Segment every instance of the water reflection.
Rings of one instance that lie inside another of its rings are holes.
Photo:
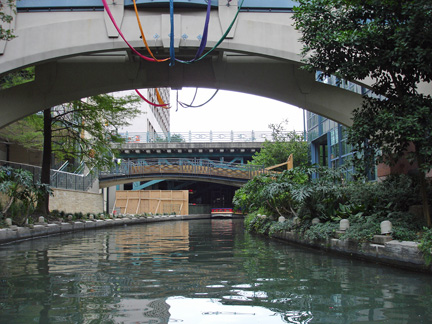
[[[0,246],[0,323],[226,323],[432,323],[432,284],[430,276],[338,257],[245,234],[240,221],[224,220],[200,221],[150,224],[71,234],[23,242],[19,244]]]

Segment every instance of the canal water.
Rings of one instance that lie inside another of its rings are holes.
[[[68,234],[0,246],[0,323],[178,323],[197,324],[264,323],[432,323],[432,276],[345,258],[244,233],[241,220],[201,220],[186,222],[168,222],[138,225]]]

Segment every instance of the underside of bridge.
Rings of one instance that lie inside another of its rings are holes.
[[[174,65],[168,61],[157,63],[142,59],[142,55],[149,55],[142,41],[133,8],[119,0],[109,5],[131,49],[120,36],[104,10],[83,11],[75,10],[57,10],[49,11],[45,9],[19,11],[14,21],[16,38],[4,44],[0,58],[0,75],[29,66],[36,66],[34,81],[0,91],[0,127],[38,111],[66,102],[93,95],[124,90],[160,87],[179,89],[183,87],[198,87],[229,90],[257,95],[285,102],[317,113],[344,124],[351,124],[351,111],[361,103],[361,96],[346,90],[316,81],[315,74],[300,69],[301,64],[299,36],[292,26],[290,10],[243,11],[233,20],[238,7],[238,1],[219,1],[218,6],[214,5],[210,14],[208,39],[205,52],[219,44],[212,52],[203,59],[187,65],[179,61],[193,59],[201,42],[205,11],[194,6],[188,8],[186,4],[176,9],[171,21],[166,6],[139,7],[138,12],[151,49],[157,58],[175,56],[177,60]],[[223,41],[219,43],[231,22],[236,22]],[[171,33],[170,26],[174,28],[174,38],[170,38]],[[32,2],[24,0],[23,5]]]
[[[222,207],[228,208],[233,206],[232,202],[235,192],[244,182],[237,182],[212,179],[183,179],[180,177],[176,179],[170,178],[164,179],[160,177],[154,177],[155,182],[149,179],[143,179],[133,182],[119,181],[119,185],[115,186],[117,190],[134,190],[137,188],[141,187],[146,190],[189,190],[189,210],[190,214],[210,213],[211,208]],[[111,207],[114,199],[110,198],[113,201],[108,201]],[[111,186],[112,189],[107,189],[112,192],[114,188]]]
[[[192,214],[194,209],[201,208],[201,210],[209,211],[209,208],[224,207],[232,207],[232,201],[235,191],[239,186],[235,186],[218,183],[198,181],[184,181],[166,180],[146,188],[146,190],[189,190],[189,203],[192,208]],[[130,183],[124,186],[124,190],[132,190],[132,184]]]

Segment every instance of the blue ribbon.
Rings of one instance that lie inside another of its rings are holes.
[[[170,0],[170,20],[171,24],[170,39],[170,66],[174,66],[175,64],[175,58],[174,39],[174,0]]]

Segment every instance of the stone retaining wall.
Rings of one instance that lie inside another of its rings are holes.
[[[367,243],[362,243],[352,240],[342,240],[334,238],[327,240],[317,240],[312,242],[304,239],[296,232],[283,231],[278,233],[273,234],[273,237],[279,239],[311,247],[340,253],[358,258],[412,270],[432,273],[432,266],[426,266],[422,253],[418,248],[417,242],[409,242],[393,240],[381,244]]]
[[[54,195],[50,197],[49,204],[50,211],[55,210],[64,211],[65,213],[69,213],[82,212],[83,214],[90,213],[98,214],[103,212],[103,197],[101,193],[96,193],[54,188],[53,193]]]
[[[51,235],[85,230],[115,226],[119,226],[135,224],[150,223],[166,221],[177,221],[197,219],[203,219],[210,218],[210,215],[192,215],[182,216],[171,215],[169,216],[137,217],[129,217],[100,220],[86,220],[67,222],[60,222],[52,224],[46,224],[34,225],[26,227],[22,227],[12,226],[9,228],[0,229],[0,244],[23,240],[36,238]]]

